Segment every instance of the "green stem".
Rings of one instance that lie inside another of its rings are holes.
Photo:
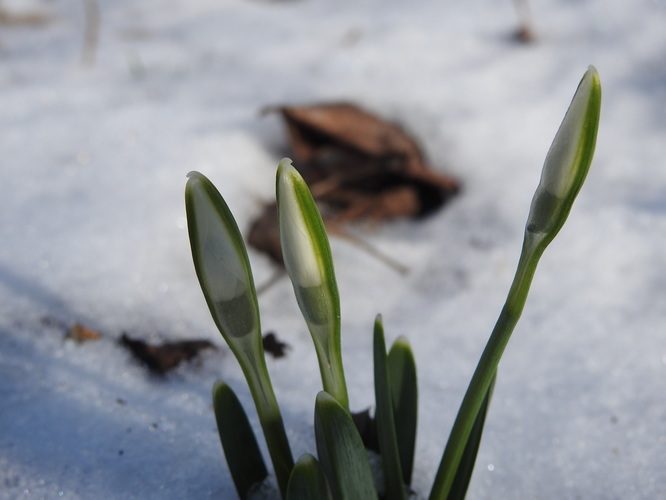
[[[331,328],[327,324],[319,325],[312,323],[308,324],[311,334],[317,355],[323,389],[337,400],[340,405],[349,412],[349,403],[348,394],[343,366],[339,332],[340,329],[339,322]]]
[[[324,356],[320,358],[321,361],[328,360],[327,364],[320,363],[320,369],[324,390],[333,396],[344,409],[349,411],[349,401],[344,372],[342,369],[342,362],[340,358],[339,351],[329,351],[329,357]]]
[[[483,403],[484,398],[495,375],[499,361],[522,312],[538,262],[548,242],[543,235],[526,231],[522,250],[516,273],[505,303],[471,380],[455,421],[440,464],[430,496],[430,500],[445,500],[449,495],[458,467],[477,415]]]
[[[271,459],[282,497],[285,498],[290,475],[293,468],[294,462],[280,410],[273,389],[264,359],[252,360],[245,356],[237,356],[252,395]]]

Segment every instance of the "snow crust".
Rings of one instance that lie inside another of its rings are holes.
[[[358,1],[124,0],[102,2],[98,49],[93,65],[80,64],[85,23],[81,2],[2,2],[8,11],[44,13],[47,23],[0,25],[0,499],[235,499],[235,494],[218,441],[209,393],[216,377],[230,382],[248,409],[252,402],[239,369],[215,329],[194,275],[187,238],[183,193],[187,171],[200,170],[218,186],[244,229],[273,193],[275,168],[284,151],[285,131],[275,116],[259,116],[263,106],[349,100],[405,125],[421,142],[432,164],[462,180],[464,193],[443,210],[427,220],[354,227],[355,232],[411,269],[402,277],[345,240],[331,241],[342,299],[343,347],[352,409],[365,409],[372,402],[371,333],[375,314],[382,312],[389,341],[406,334],[415,349],[420,378],[420,412],[414,487],[426,495],[466,385],[503,302],[517,261],[525,219],[546,153],[580,78],[590,63],[598,68],[603,88],[602,116],[596,158],[568,222],[541,261],[525,311],[505,354],[469,494],[469,499],[658,499],[666,492],[666,265],[666,3],[659,0],[532,1],[537,43],[522,46],[509,38],[517,23],[512,3],[481,0],[466,2],[371,0]],[[263,326],[292,346],[287,358],[268,361],[295,455],[314,450],[312,411],[319,384],[315,353],[286,278],[260,297]],[[205,337],[222,347],[161,380],[150,376],[116,342],[122,331],[152,341]],[[64,339],[64,331],[76,321],[102,332],[102,340],[79,345]],[[266,282],[274,271],[265,257],[250,251],[257,283]]]

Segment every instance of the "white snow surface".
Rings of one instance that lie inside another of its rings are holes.
[[[427,497],[449,431],[472,372],[503,303],[518,259],[524,224],[545,155],[579,81],[589,63],[598,67],[603,87],[602,117],[595,161],[567,224],[542,259],[522,318],[504,355],[468,499],[660,499],[666,494],[666,84],[666,3],[662,0],[547,0],[531,3],[538,42],[526,46],[510,40],[517,23],[512,1],[454,1],[338,0],[334,1],[184,0],[100,1],[99,47],[93,64],[81,64],[85,26],[82,1],[0,2],[5,12],[42,12],[46,24],[0,24],[0,499],[231,499],[237,497],[220,447],[210,402],[210,388],[218,377],[234,386],[259,431],[251,399],[240,370],[215,329],[193,272],[182,197],[188,171],[197,170],[210,177],[226,198],[243,230],[273,195],[275,169],[286,148],[285,130],[276,116],[259,114],[266,105],[351,101],[403,125],[421,143],[433,167],[458,177],[465,189],[451,204],[425,220],[354,226],[355,233],[410,268],[401,276],[345,240],[331,240],[342,301],[343,349],[353,411],[373,405],[371,331],[375,314],[382,313],[389,342],[401,334],[411,339],[419,369],[420,410],[414,488]],[[314,451],[312,407],[320,385],[314,352],[287,278],[260,296],[262,327],[292,345],[287,358],[267,360],[295,456]],[[153,342],[207,337],[221,348],[158,380],[117,344],[122,332]],[[63,334],[77,321],[102,333],[102,340],[77,345]],[[256,282],[266,282],[274,271],[267,257],[250,250]]]

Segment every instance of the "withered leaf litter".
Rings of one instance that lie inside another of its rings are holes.
[[[290,347],[288,344],[280,340],[275,333],[269,332],[263,336],[262,340],[264,351],[270,354],[275,358],[281,358],[285,356],[287,351]]]
[[[282,106],[268,108],[265,112],[275,112],[280,114],[286,126],[289,143],[294,163],[308,185],[319,208],[328,230],[334,234],[345,235],[344,225],[351,222],[368,220],[375,221],[389,220],[401,217],[424,217],[438,210],[452,197],[459,192],[459,184],[454,178],[434,171],[428,166],[418,145],[400,126],[383,119],[355,105],[346,103],[335,103],[300,107]],[[275,204],[271,204],[252,222],[248,235],[248,244],[266,254],[276,263],[282,265],[282,260]]]
[[[369,408],[365,410],[351,413],[352,420],[358,431],[364,445],[366,449],[379,453],[380,453],[378,437],[377,433],[376,420],[375,418],[371,416]]]
[[[67,331],[66,338],[67,338],[79,343],[98,340],[101,338],[101,334],[98,332],[80,323],[76,323]]]
[[[184,362],[193,360],[204,350],[209,349],[216,350],[220,349],[216,345],[205,339],[175,340],[158,345],[152,344],[141,339],[131,337],[128,333],[123,332],[118,340],[119,344],[130,352],[136,360],[142,364],[151,372],[158,375],[164,375]],[[66,321],[50,316],[41,318],[41,322],[44,326],[61,330],[64,334],[64,338],[80,344],[87,342],[100,340],[104,335],[82,323],[75,323],[69,327]],[[265,352],[275,358],[282,358],[286,356],[290,347],[288,343],[284,342],[273,332],[268,332],[261,338]]]
[[[216,346],[208,340],[203,339],[166,342],[160,345],[153,345],[143,340],[130,337],[127,333],[123,332],[118,341],[121,347],[125,348],[152,373],[159,375],[163,375],[177,367],[182,362],[191,360],[198,356],[202,350],[209,349],[217,350]],[[104,335],[82,323],[77,322],[70,326],[64,321],[53,316],[47,316],[40,319],[44,326],[61,330],[64,334],[64,339],[73,341],[79,344],[87,342],[100,340]]]
[[[123,333],[120,338],[120,344],[131,352],[134,357],[148,368],[150,372],[159,375],[164,375],[178,366],[183,362],[196,358],[203,350],[210,349],[217,350],[216,346],[208,340],[182,340],[163,343],[159,345],[152,344],[140,339],[131,338],[127,333]],[[289,347],[288,343],[282,342],[274,333],[268,332],[262,339],[264,350],[275,358],[281,358],[285,356]]]
[[[153,373],[159,375],[163,375],[177,367],[181,363],[192,359],[199,355],[202,350],[209,349],[217,349],[209,340],[186,340],[170,342],[166,342],[160,345],[156,345],[150,344],[140,339],[133,339],[126,333],[122,333],[120,340],[120,344],[129,350],[135,358],[144,364]]]

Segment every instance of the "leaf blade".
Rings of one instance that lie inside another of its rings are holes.
[[[418,414],[418,395],[416,362],[409,343],[405,337],[399,337],[393,344],[389,352],[387,362],[389,381],[392,399],[396,433],[401,466],[405,484],[410,485],[413,471]]]
[[[317,396],[315,406],[315,435],[319,459],[328,479],[335,500],[343,500],[376,499],[377,495],[368,457],[359,434],[348,412],[330,395],[322,390]]]
[[[220,440],[234,484],[239,495],[242,500],[246,499],[252,486],[262,481],[267,477],[268,473],[254,433],[242,405],[233,391],[225,382],[217,381],[213,388],[213,406]]]
[[[297,460],[289,480],[287,491],[286,500],[333,500],[327,479],[321,466],[314,456],[305,453]]]
[[[394,411],[388,377],[386,347],[381,316],[377,316],[374,327],[373,346],[376,410],[376,423],[386,486],[385,497],[389,500],[405,500],[406,497],[395,426]]]
[[[484,399],[483,403],[476,417],[473,427],[466,444],[460,462],[456,471],[454,480],[447,500],[464,500],[472,475],[480,443],[487,414],[495,384],[496,376],[493,379]]]

